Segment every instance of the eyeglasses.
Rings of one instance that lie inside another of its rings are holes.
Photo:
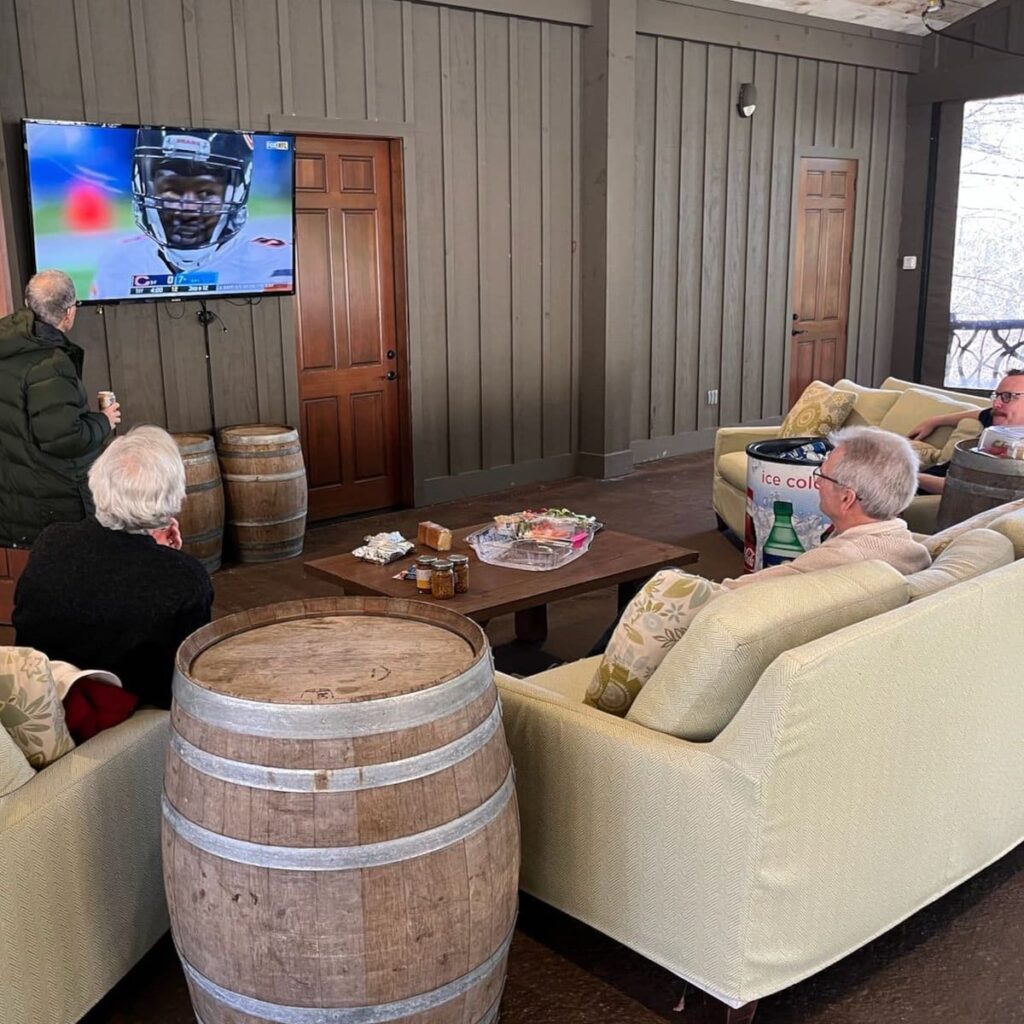
[[[812,472],[812,477],[819,479],[827,480],[838,486],[849,490],[853,493],[855,498],[858,497],[855,489],[845,484],[837,479],[826,474],[819,469],[821,468],[815,468]]]
[[[1024,392],[994,391],[990,393],[991,399],[1000,401],[1004,404],[1009,404],[1021,397],[1024,397]]]

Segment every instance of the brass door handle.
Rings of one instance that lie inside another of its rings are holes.
[[[795,330],[795,329],[791,331],[791,336],[795,336],[804,334],[809,332],[805,330]]]

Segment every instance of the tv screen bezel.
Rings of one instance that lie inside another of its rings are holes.
[[[140,124],[116,122],[24,117],[19,120],[21,124],[26,194],[28,201],[29,264],[33,275],[43,268],[38,267],[35,240],[35,223],[27,125],[31,124],[130,129],[137,131],[141,129],[159,129],[165,131],[246,134],[257,136],[285,137],[291,140],[289,164],[292,232],[290,241],[291,249],[292,280],[289,290],[187,293],[111,298],[97,298],[77,296],[76,304],[80,306],[97,306],[139,303],[195,301],[216,301],[240,299],[263,299],[295,296],[297,263],[296,241],[295,162],[295,134],[283,131],[273,131],[266,129],[255,129],[184,126],[161,124]]]

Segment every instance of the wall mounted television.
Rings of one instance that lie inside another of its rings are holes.
[[[294,294],[293,136],[269,133],[37,120],[23,120],[35,269],[58,268],[71,275],[82,303]]]

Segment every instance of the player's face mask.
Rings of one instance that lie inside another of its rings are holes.
[[[160,129],[141,129],[138,133],[133,161],[133,210],[137,224],[158,246],[166,262],[177,272],[199,269],[236,237],[246,222],[252,167],[252,139],[235,133],[168,132]]]

